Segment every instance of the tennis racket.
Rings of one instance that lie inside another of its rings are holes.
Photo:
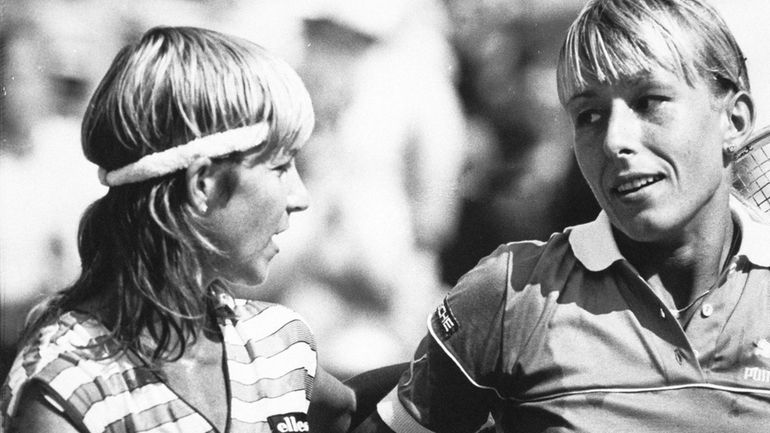
[[[733,186],[744,199],[755,206],[764,213],[770,215],[770,125],[757,131],[748,139],[747,144],[735,155]]]

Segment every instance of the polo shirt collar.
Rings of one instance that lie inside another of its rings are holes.
[[[575,256],[589,271],[596,272],[601,271],[607,268],[616,261],[623,259],[612,233],[612,227],[606,212],[602,210],[594,221],[572,227],[569,236],[569,241]]]
[[[612,232],[612,227],[606,212],[602,211],[594,221],[572,227],[569,234],[569,241],[576,258],[590,271],[597,272],[606,269],[616,261],[624,259],[620,252]],[[741,203],[740,199],[731,196],[730,206],[733,217],[737,222],[742,234],[741,244],[736,256],[743,256],[756,265],[762,267],[770,267],[770,227],[765,216]],[[766,222],[760,222],[764,217]]]

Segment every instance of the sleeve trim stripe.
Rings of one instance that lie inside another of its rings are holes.
[[[492,391],[501,399],[505,399],[496,388],[482,385],[475,381],[462,365],[453,353],[444,344],[440,338],[436,335],[435,331],[431,325],[431,321],[432,315],[429,315],[428,320],[428,330],[434,340],[453,362],[473,386],[478,388]]]
[[[377,411],[380,417],[387,426],[396,433],[433,433],[432,431],[419,424],[404,407],[399,400],[397,391],[399,387],[394,387],[389,394],[380,401],[377,406]]]

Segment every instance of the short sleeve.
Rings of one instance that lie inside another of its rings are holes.
[[[404,373],[397,387],[377,405],[377,413],[384,423],[396,433],[459,432],[469,432],[476,431],[487,422],[495,397],[489,390],[479,388],[470,383],[454,363],[429,335],[423,339],[408,370]]]
[[[397,388],[378,405],[378,415],[395,432],[462,432],[475,431],[486,423],[498,394],[493,386],[495,371],[499,364],[502,333],[501,322],[505,307],[507,264],[509,255],[505,247],[501,247],[464,276],[429,318],[429,333],[420,343],[409,370],[403,375]]]
[[[429,330],[436,343],[456,365],[473,385],[483,388],[494,388],[501,363],[508,287],[508,269],[511,253],[507,247],[503,246],[484,259],[474,268],[462,277],[456,286],[436,309],[429,320]]]

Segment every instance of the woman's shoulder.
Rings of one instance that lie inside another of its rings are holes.
[[[77,367],[89,376],[94,377],[102,374],[101,368],[109,368],[115,356],[121,353],[122,348],[107,328],[93,316],[82,312],[68,311],[42,325],[22,343],[9,374],[9,378],[14,374],[20,374],[30,378],[34,377],[45,381],[52,380],[68,368]]]
[[[550,292],[560,290],[573,269],[574,259],[568,241],[568,233],[556,233],[546,241],[519,241],[501,245],[458,281],[457,285],[449,292],[430,318],[428,326],[433,339],[474,383],[492,386],[490,379],[496,376],[499,367],[515,359],[528,342],[530,334],[549,303],[556,299]]]
[[[515,327],[529,328],[550,301],[555,300],[574,269],[575,259],[568,242],[568,233],[555,233],[546,241],[521,241],[508,243],[500,246],[461,278],[455,286],[448,292],[431,317],[429,325],[438,341],[477,340],[476,333],[485,330],[486,335],[492,335],[511,325],[507,323],[513,317],[516,321]],[[483,342],[474,341],[474,345]]]
[[[65,357],[75,362],[79,360],[98,360],[115,354],[119,347],[109,330],[93,316],[86,313],[74,311],[68,311],[52,319],[38,327],[27,339],[23,344],[18,355],[25,357],[25,363],[28,367],[37,363],[46,363],[58,357]]]
[[[575,260],[569,242],[569,232],[554,233],[547,241],[533,240],[519,241],[502,244],[490,254],[479,261],[477,265],[464,275],[450,293],[450,298],[460,298],[467,297],[470,303],[478,306],[479,298],[489,299],[490,304],[499,305],[494,299],[503,296],[509,291],[518,292],[533,280],[540,280],[544,277],[553,274],[561,274],[568,271]]]
[[[42,325],[23,342],[2,388],[3,411],[5,415],[12,414],[18,409],[19,399],[27,387],[34,383],[43,384],[48,394],[55,397],[57,401],[64,402],[100,378],[111,377],[115,374],[130,368],[129,362],[121,357],[115,357],[122,351],[109,331],[97,320],[92,316],[84,313],[70,311],[64,313]]]

